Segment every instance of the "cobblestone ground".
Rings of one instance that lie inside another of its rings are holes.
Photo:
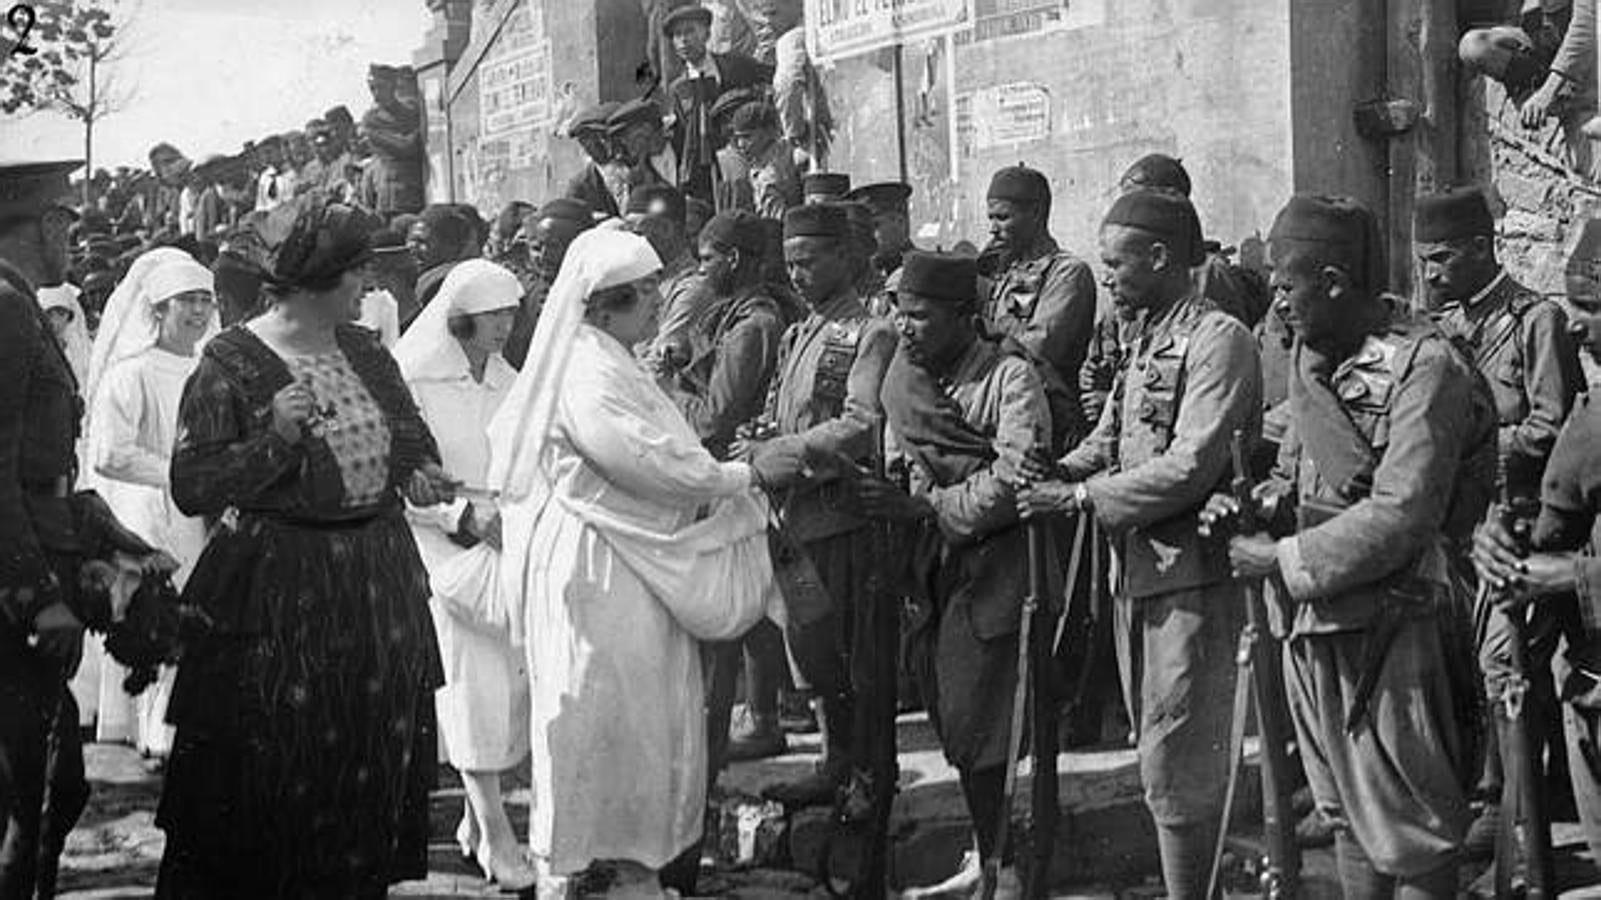
[[[85,752],[93,791],[89,807],[69,841],[63,861],[62,897],[80,899],[151,898],[156,869],[165,840],[153,824],[154,811],[160,788],[160,776],[130,748],[111,745],[89,745]],[[391,896],[413,898],[468,898],[502,896],[457,855],[452,836],[461,812],[460,781],[444,766],[432,807],[433,848],[429,879],[397,886]],[[703,894],[758,900],[782,897],[808,897],[820,900],[827,895],[809,878],[799,873],[768,870],[708,871],[700,881]],[[1563,898],[1601,898],[1601,875],[1584,848],[1583,835],[1574,823],[1558,823],[1553,832],[1558,848],[1558,880]],[[1306,854],[1303,898],[1335,896],[1332,861],[1326,850],[1312,850]],[[1143,884],[1113,889],[1093,886],[1057,894],[1055,898],[1143,898],[1163,895],[1154,876]],[[510,795],[510,807],[518,833],[526,833],[528,793],[524,774]],[[741,783],[756,777],[754,768],[731,774]],[[1488,885],[1479,870],[1465,874],[1465,884],[1478,878],[1480,888]]]

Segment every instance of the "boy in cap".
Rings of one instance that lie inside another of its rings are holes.
[[[1450,647],[1453,584],[1447,542],[1464,538],[1485,507],[1472,482],[1493,464],[1494,414],[1470,367],[1432,324],[1399,311],[1379,294],[1385,269],[1379,223],[1367,209],[1349,198],[1298,195],[1278,214],[1269,237],[1275,291],[1296,336],[1290,396],[1293,413],[1275,477],[1257,491],[1266,532],[1233,536],[1228,560],[1237,578],[1271,578],[1288,605],[1268,608],[1274,632],[1288,635],[1284,657],[1289,701],[1301,755],[1317,806],[1335,825],[1339,877],[1347,897],[1455,897],[1460,849],[1471,815],[1460,778],[1466,763],[1459,718],[1466,714]],[[1231,496],[1217,495],[1202,516],[1211,532],[1238,508]]]
[[[1499,420],[1498,446],[1510,496],[1524,503],[1537,503],[1547,459],[1584,381],[1563,308],[1518,283],[1497,260],[1492,212],[1483,190],[1469,186],[1420,197],[1415,209],[1414,242],[1438,325],[1485,379],[1495,399]],[[1560,713],[1549,665],[1562,633],[1577,623],[1576,599],[1571,596],[1540,604],[1535,620],[1527,624],[1529,667],[1533,683],[1529,699],[1537,752],[1549,742],[1554,770],[1563,768]],[[1470,610],[1487,696],[1499,697],[1510,676],[1510,638],[1504,612],[1492,607]],[[1486,744],[1485,763],[1478,787],[1484,804],[1468,841],[1468,852],[1485,857],[1493,853],[1503,781],[1499,740]]]
[[[795,165],[791,146],[782,139],[776,108],[762,99],[742,103],[729,116],[729,148],[738,154],[743,165],[736,167],[742,174],[740,178],[727,180],[719,187],[720,205],[723,209],[743,209],[752,211],[762,218],[781,219],[787,209],[800,204],[802,198],[800,175]]]
[[[1496,589],[1505,615],[1521,615],[1532,605],[1538,618],[1542,606],[1577,592],[1580,617],[1562,657],[1560,695],[1568,703],[1564,720],[1571,783],[1581,823],[1592,854],[1601,856],[1601,760],[1591,751],[1601,737],[1601,596],[1601,566],[1597,560],[1597,548],[1601,548],[1601,474],[1596,465],[1595,447],[1601,446],[1601,404],[1582,394],[1555,444],[1546,469],[1539,512],[1530,535],[1533,552],[1525,553],[1497,515],[1490,515],[1475,536],[1474,560],[1480,577]],[[1587,220],[1568,262],[1566,277],[1568,298],[1575,311],[1575,331],[1593,359],[1601,358],[1601,220]]]
[[[1236,429],[1253,439],[1260,427],[1261,371],[1253,337],[1244,326],[1195,293],[1191,270],[1203,255],[1198,217],[1187,199],[1172,192],[1141,189],[1121,195],[1106,215],[1099,238],[1113,303],[1144,318],[1132,352],[1124,364],[1121,401],[1105,410],[1094,432],[1052,467],[1030,463],[1017,498],[1023,515],[1090,515],[1112,537],[1122,573],[1116,599],[1118,661],[1135,715],[1145,801],[1155,820],[1166,888],[1170,897],[1204,899],[1227,781],[1231,691],[1235,674],[1233,651],[1244,616],[1244,594],[1230,577],[1224,545],[1201,536],[1196,515],[1230,469],[1230,441]]]
[[[919,548],[909,555],[918,567],[909,577],[919,609],[909,651],[947,760],[957,769],[975,833],[977,853],[969,855],[957,875],[937,888],[910,891],[909,897],[976,887],[980,870],[999,853],[997,828],[1005,811],[1005,777],[1011,764],[1009,744],[1024,598],[1030,593],[1028,539],[1018,511],[1014,486],[1021,480],[1020,464],[1030,453],[1050,447],[1052,430],[1044,386],[1031,360],[1017,348],[981,334],[978,323],[977,267],[972,258],[912,251],[905,258],[893,316],[901,343],[883,382],[884,409],[897,446],[911,461],[909,495],[883,479],[862,478],[855,489],[864,512],[911,528]],[[1055,716],[1042,687],[1044,668],[1034,668],[1036,711],[1046,712],[1033,736],[1046,742],[1039,757],[1055,760]],[[1039,621],[1051,621],[1062,589],[1053,540],[1045,542],[1053,557],[1044,564],[1053,581]],[[1018,897],[1022,888],[1008,848],[996,887],[996,897]],[[1049,655],[1050,628],[1035,631],[1034,657]],[[1036,819],[1055,820],[1051,810],[1035,810]]]
[[[710,109],[724,92],[741,88],[761,88],[771,82],[772,69],[747,56],[736,53],[712,53],[708,46],[713,15],[710,10],[691,0],[668,0],[661,27],[684,71],[670,82],[666,91],[674,124],[673,144],[679,164],[679,186],[686,194],[710,201],[715,201],[713,177],[717,151],[726,143],[711,125]]]
[[[837,205],[797,206],[786,213],[783,226],[784,254],[792,283],[806,303],[810,315],[788,329],[781,344],[778,370],[763,419],[777,435],[755,446],[754,452],[787,452],[799,447],[819,463],[816,471],[783,495],[782,515],[789,540],[800,546],[815,566],[830,604],[819,615],[792,615],[787,637],[799,676],[816,695],[815,709],[823,737],[823,757],[814,773],[767,790],[769,797],[796,807],[828,802],[849,779],[856,747],[853,738],[854,699],[863,678],[846,627],[865,607],[867,574],[881,565],[864,536],[869,523],[855,507],[840,468],[844,461],[860,466],[881,453],[882,413],[879,388],[897,342],[891,323],[870,316],[854,288],[847,212]]]
[[[1014,338],[1040,363],[1049,365],[1062,385],[1077,384],[1093,332],[1097,302],[1095,278],[1087,264],[1059,246],[1048,230],[1052,194],[1044,174],[1021,165],[999,169],[993,176],[986,196],[991,238],[989,249],[998,255],[999,269],[993,277],[984,315],[997,333]],[[1091,427],[1071,391],[1059,391],[1066,402],[1053,426],[1069,437],[1069,447]]]

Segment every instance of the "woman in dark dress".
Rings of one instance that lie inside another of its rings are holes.
[[[216,522],[184,595],[210,616],[206,634],[189,641],[168,714],[177,731],[157,820],[168,838],[156,891],[160,898],[382,898],[390,883],[426,876],[428,794],[434,775],[436,746],[433,693],[443,680],[428,603],[429,581],[402,513],[402,495],[421,506],[450,499],[433,438],[417,412],[396,364],[371,333],[350,324],[362,287],[371,225],[364,213],[310,194],[249,222],[251,255],[264,273],[268,311],[213,338],[185,389],[171,479],[178,508]]]

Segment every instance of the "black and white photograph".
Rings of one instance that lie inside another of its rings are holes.
[[[1601,898],[1601,397],[1601,67],[1594,0],[0,0],[0,900],[375,900],[388,897],[661,900],[1401,900]]]

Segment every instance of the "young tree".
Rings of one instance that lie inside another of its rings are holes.
[[[86,172],[92,172],[95,130],[100,121],[126,107],[133,95],[132,88],[118,81],[113,65],[126,55],[126,29],[113,17],[123,0],[39,0],[28,5],[34,11],[32,27],[20,34],[17,26],[26,26],[27,16],[13,16],[0,34],[0,113],[12,114],[51,110],[83,123]],[[85,203],[90,200],[87,173],[84,182]]]

